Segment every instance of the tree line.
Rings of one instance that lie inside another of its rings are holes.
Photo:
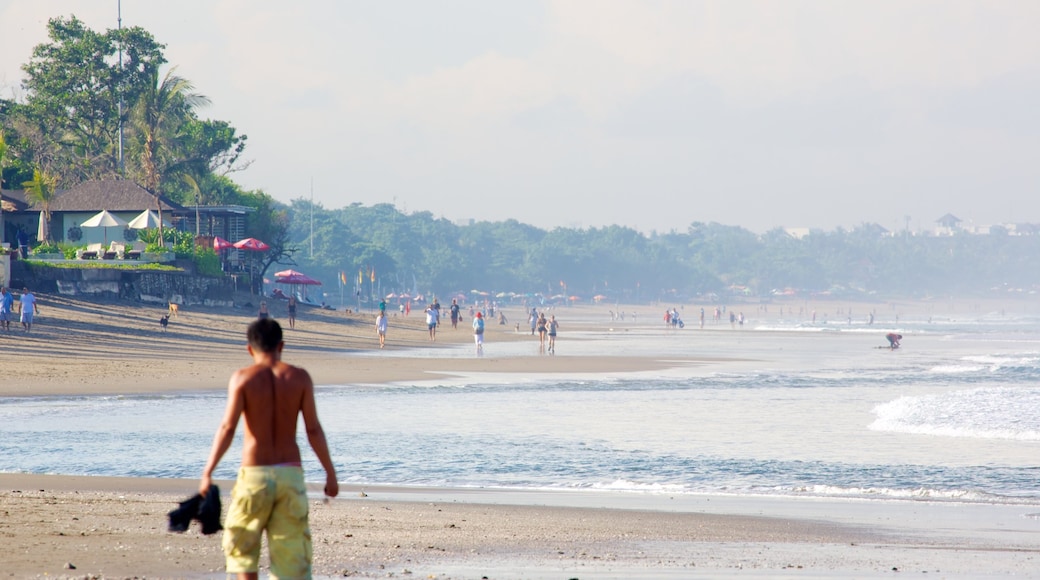
[[[978,296],[1028,293],[1040,289],[1040,236],[958,234],[950,236],[893,235],[874,223],[847,230],[816,231],[797,239],[780,228],[760,235],[740,227],[695,221],[683,232],[644,234],[625,226],[541,229],[512,220],[458,225],[425,212],[403,214],[390,204],[352,205],[334,211],[300,198],[291,203],[289,235],[296,249],[294,261],[329,284],[346,284],[348,294],[357,290],[360,273],[362,294],[372,294],[375,285],[385,294],[394,291],[434,292],[439,295],[473,290],[588,298],[601,294],[611,300],[644,302],[759,300],[780,294],[836,298]],[[374,271],[377,285],[369,277]]]

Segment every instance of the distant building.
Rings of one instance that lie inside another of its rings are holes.
[[[960,229],[959,224],[963,221],[953,215],[948,213],[936,220],[937,226],[936,235],[945,236],[949,236],[954,234]]]

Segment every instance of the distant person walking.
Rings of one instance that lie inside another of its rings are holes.
[[[295,296],[290,295],[287,305],[287,312],[290,329],[295,329],[295,325],[297,310],[297,302]]]
[[[539,316],[537,320],[537,330],[539,338],[539,353],[544,352],[546,339],[547,326],[547,321],[543,312]]]
[[[388,320],[385,312],[381,311],[377,316],[375,325],[379,341],[380,349],[384,349],[386,334],[388,327]]]
[[[477,356],[483,356],[483,347],[485,326],[485,322],[482,313],[478,311],[473,319],[472,325],[473,329]]]
[[[552,314],[547,324],[548,344],[548,350],[549,354],[555,354],[555,345],[559,324],[555,318]]]
[[[20,300],[20,320],[25,332],[31,332],[31,330],[35,314],[38,314],[38,305],[35,296],[31,293],[27,287],[24,287]]]
[[[460,317],[460,307],[457,302],[457,299],[453,299],[450,308],[450,316],[452,327],[453,329],[457,329],[457,325],[459,321]]]
[[[425,310],[426,319],[426,323],[428,327],[430,341],[436,341],[436,330],[438,322],[438,312],[431,303]]]
[[[13,306],[14,298],[13,296],[7,287],[0,287],[0,326],[2,326],[5,331],[9,332],[10,328],[10,321],[13,316]]]

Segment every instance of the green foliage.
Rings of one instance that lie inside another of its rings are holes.
[[[167,264],[142,262],[131,260],[124,261],[118,260],[88,260],[57,262],[38,260],[26,260],[36,268],[73,269],[97,269],[130,270],[138,271],[142,270],[176,272],[183,272],[182,268]]]
[[[216,252],[210,248],[196,248],[194,259],[198,273],[203,275],[216,277],[223,276],[220,259]]]
[[[39,244],[33,248],[33,254],[51,254],[62,253],[62,249],[58,244],[51,242],[45,242]]]

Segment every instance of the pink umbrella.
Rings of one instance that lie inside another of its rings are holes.
[[[295,285],[323,285],[320,281],[314,279],[301,273],[295,271],[290,275],[283,276],[276,274],[275,283]]]
[[[266,251],[269,249],[269,245],[261,241],[254,238],[247,238],[233,243],[233,247],[241,250],[258,251]]]
[[[232,243],[218,236],[214,236],[213,245],[215,251],[220,251],[234,247]]]
[[[277,277],[283,277],[297,275],[304,275],[296,270],[291,269],[287,269],[273,274]]]

